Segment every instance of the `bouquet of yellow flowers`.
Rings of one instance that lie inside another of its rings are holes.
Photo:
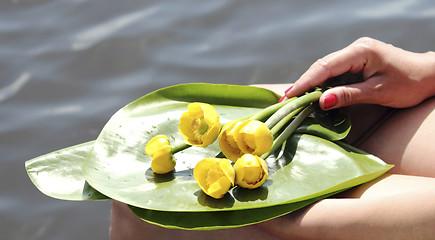
[[[289,213],[328,196],[376,178],[392,167],[378,158],[346,144],[343,139],[350,130],[350,121],[343,113],[336,111],[323,112],[315,105],[321,92],[317,90],[278,104],[279,96],[269,90],[247,86],[198,83],[177,85],[152,92],[120,109],[107,123],[96,140],[59,150],[27,161],[26,170],[34,185],[43,193],[54,198],[77,201],[100,200],[115,200],[128,204],[133,212],[145,221],[165,227],[195,230],[202,230],[237,227],[264,221]]]

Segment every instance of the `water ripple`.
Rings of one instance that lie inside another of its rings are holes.
[[[1,102],[13,96],[22,89],[27,82],[31,79],[31,77],[30,73],[26,72],[24,72],[15,80],[9,85],[3,88],[0,88],[0,102]]]
[[[83,107],[79,105],[75,104],[72,105],[62,106],[50,109],[42,112],[42,115],[61,115],[76,114],[82,111],[83,111]]]
[[[372,6],[367,8],[363,8],[357,12],[362,16],[363,16],[371,18],[384,18],[396,16],[406,16],[410,14],[409,12],[410,8],[415,7],[418,2],[418,0],[399,0],[401,1],[387,2],[381,2],[377,5]]]
[[[124,28],[138,21],[143,18],[153,14],[158,10],[158,6],[153,6],[155,7],[148,8],[144,10],[118,17],[110,21],[108,21],[79,33],[76,37],[76,41],[72,45],[72,49],[78,51],[86,49],[92,46],[101,40],[106,38]]]

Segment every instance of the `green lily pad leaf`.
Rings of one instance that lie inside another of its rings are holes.
[[[28,175],[35,186],[43,193],[51,197],[64,200],[84,201],[93,200],[105,200],[110,199],[88,185],[82,175],[82,166],[94,142],[92,141],[63,149],[26,161],[25,166]]]
[[[318,197],[363,183],[381,175],[391,167],[375,157],[355,150],[350,150],[325,139],[309,135],[296,135],[287,141],[284,151],[267,159],[271,175],[262,187],[254,190],[235,188],[218,201],[205,195],[194,180],[192,170],[196,163],[206,157],[216,156],[220,152],[217,142],[206,148],[192,147],[174,155],[177,160],[176,170],[164,175],[154,174],[150,168],[151,159],[144,153],[144,148],[149,139],[159,134],[167,135],[174,146],[184,141],[178,132],[178,120],[190,102],[205,102],[213,105],[221,117],[222,123],[252,114],[276,102],[277,96],[268,90],[244,86],[204,84],[185,84],[159,90],[143,97],[121,109],[108,122],[95,142],[83,167],[83,175],[92,187],[109,197],[136,207],[158,211],[185,212],[207,212],[251,209],[268,207],[302,201]]]
[[[296,129],[295,133],[305,133],[321,137],[332,141],[336,141],[344,139],[350,131],[351,127],[351,122],[349,116],[339,109],[324,111],[317,107],[315,112],[312,114]]]

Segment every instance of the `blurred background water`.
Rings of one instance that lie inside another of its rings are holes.
[[[188,0],[166,1],[152,1],[126,0],[122,1],[84,0],[0,0],[0,239],[109,239],[110,202],[72,202],[52,199],[39,192],[30,181],[24,169],[24,161],[52,151],[94,139],[113,113],[126,104],[157,89],[175,84],[193,82],[244,84],[293,82],[317,59],[333,51],[343,48],[361,36],[369,36],[412,51],[421,52],[435,49],[435,2],[431,0],[365,1],[288,1],[240,0],[198,1]]]

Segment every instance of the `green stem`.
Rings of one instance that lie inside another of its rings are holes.
[[[277,134],[282,128],[284,126],[296,115],[303,110],[303,107],[301,107],[297,109],[288,114],[275,125],[271,130],[273,136],[276,136]]]
[[[280,102],[272,105],[256,113],[249,117],[249,119],[259,120],[261,121],[266,119],[272,115],[278,110],[285,105],[292,101],[297,99],[297,97],[293,97],[285,101]]]
[[[317,101],[320,97],[322,93],[320,90],[316,90],[312,92],[302,96],[294,100],[289,102],[276,111],[265,123],[268,128],[270,129],[276,125],[281,119],[285,118],[288,114],[299,108],[304,107],[308,105],[313,102]]]
[[[283,142],[287,140],[290,136],[305,119],[308,115],[314,112],[315,108],[313,104],[311,104],[302,111],[284,130],[274,141],[270,151],[262,155],[261,158],[265,159],[270,156],[270,154],[274,152],[278,147],[282,146]]]
[[[172,154],[174,154],[178,152],[186,149],[190,147],[191,147],[191,145],[184,143],[182,143],[173,147],[172,148]]]

